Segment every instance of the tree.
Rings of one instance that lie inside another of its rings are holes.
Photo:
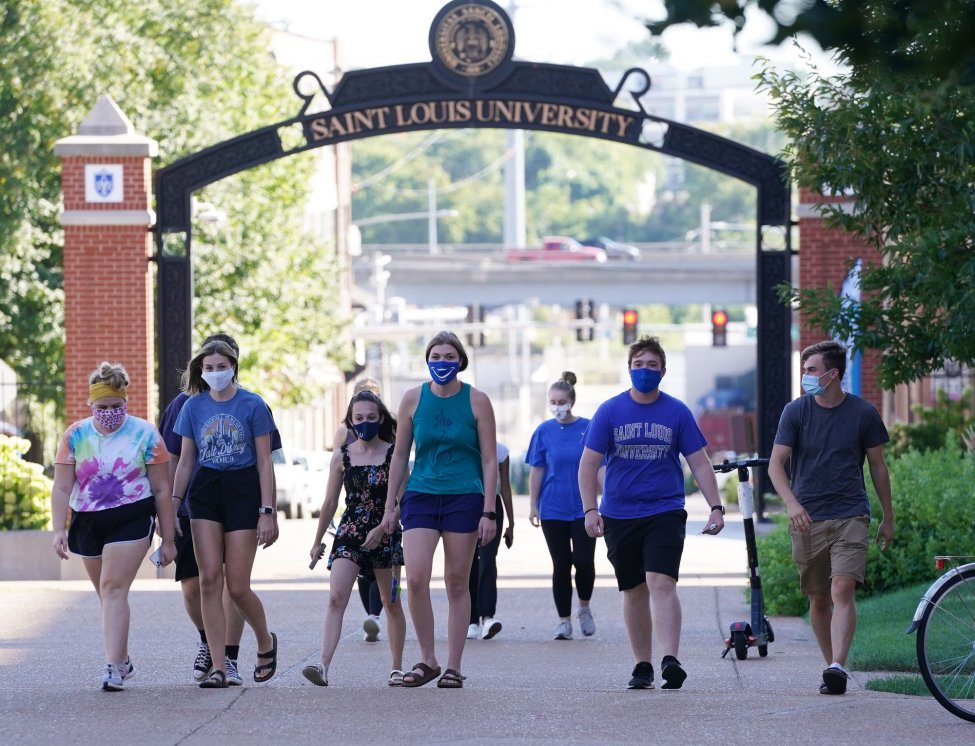
[[[294,115],[298,107],[289,78],[270,56],[267,28],[255,21],[250,8],[233,0],[101,0],[8,0],[0,12],[0,160],[0,354],[24,380],[49,381],[59,377],[63,357],[62,234],[59,226],[60,164],[53,151],[54,141],[74,132],[101,93],[110,93],[141,132],[160,141],[159,166],[224,139]],[[309,394],[304,372],[310,360],[325,357],[341,363],[345,356],[338,344],[338,316],[321,310],[333,307],[335,270],[325,269],[327,246],[300,230],[307,183],[314,166],[310,158],[296,156],[208,187],[200,197],[221,206],[233,218],[225,230],[200,236],[194,260],[197,282],[196,341],[220,327],[237,333],[250,365],[249,375],[261,381],[262,394],[274,379],[279,396],[289,400]],[[291,267],[312,265],[322,270],[314,282],[295,283]],[[291,377],[269,376],[285,363],[293,373]]]
[[[855,194],[856,210],[848,214],[838,207],[826,208],[827,223],[853,232],[883,256],[882,264],[864,266],[861,273],[862,302],[854,305],[841,298],[834,288],[788,290],[785,297],[799,303],[813,324],[851,340],[856,348],[881,351],[880,376],[885,387],[910,381],[942,367],[946,358],[970,365],[975,363],[975,221],[972,186],[975,182],[975,86],[955,86],[933,72],[891,73],[884,63],[853,64],[850,72],[827,78],[815,72],[806,79],[793,72],[777,72],[767,65],[758,78],[772,97],[779,125],[791,140],[786,153],[798,184],[829,194]],[[911,55],[936,54],[943,40],[953,38],[956,19],[940,18],[917,30],[918,46]],[[881,17],[888,0],[864,2],[866,17]],[[886,33],[884,24],[867,27],[866,38],[879,40]]]
[[[800,33],[808,33],[825,49],[837,49],[854,67],[876,66],[891,74],[903,73],[925,75],[967,85],[975,84],[975,4],[970,0],[804,0],[720,0],[663,0],[667,15],[664,20],[646,24],[652,34],[658,35],[673,25],[690,22],[700,27],[711,27],[731,23],[736,36],[748,22],[745,10],[760,9],[775,23],[776,31],[768,43],[777,44]]]

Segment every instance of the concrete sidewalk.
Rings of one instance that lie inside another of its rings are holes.
[[[362,610],[354,597],[346,614],[345,633],[330,671],[328,689],[313,687],[300,675],[301,666],[317,660],[328,573],[307,571],[307,553],[314,531],[313,521],[285,521],[280,543],[260,556],[254,580],[280,642],[278,673],[268,685],[256,685],[250,680],[255,653],[253,636],[246,632],[240,658],[245,687],[205,692],[194,685],[189,674],[195,652],[195,633],[187,620],[174,582],[140,579],[132,590],[130,652],[138,673],[119,694],[99,690],[102,653],[97,599],[87,582],[0,582],[0,741],[5,744],[201,744],[227,740],[237,744],[498,742],[527,743],[857,743],[969,743],[975,731],[929,699],[868,692],[856,674],[846,697],[827,697],[817,693],[822,661],[808,624],[798,618],[772,618],[776,638],[764,660],[752,649],[746,661],[720,657],[729,623],[749,616],[743,593],[745,549],[733,517],[724,537],[697,536],[707,514],[692,502],[681,592],[684,614],[681,660],[689,675],[682,691],[625,691],[633,663],[621,618],[621,604],[601,542],[597,550],[597,586],[592,602],[598,628],[595,637],[552,641],[556,619],[549,582],[550,566],[540,531],[519,520],[514,549],[501,551],[498,616],[505,626],[497,639],[469,641],[464,657],[465,689],[388,689],[389,657],[385,642],[365,643],[361,633]],[[439,653],[444,664],[446,605],[443,590],[434,590]],[[418,659],[417,645],[409,627],[405,664]]]

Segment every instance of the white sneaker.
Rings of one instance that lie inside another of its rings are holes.
[[[558,624],[554,638],[556,640],[571,640],[573,635],[572,630],[571,620],[560,620],[559,624]]]
[[[369,642],[377,642],[380,629],[379,618],[371,615],[364,620],[363,625],[364,635],[363,640]]]
[[[122,691],[124,687],[122,674],[118,667],[112,663],[106,663],[103,668],[102,691]]]
[[[491,639],[500,632],[502,628],[502,624],[498,619],[492,618],[488,618],[484,620],[481,631],[481,638],[486,640]]]
[[[477,639],[481,637],[481,630],[479,625],[472,622],[469,626],[467,634],[465,639]]]
[[[581,630],[584,636],[594,636],[596,629],[593,613],[588,606],[586,607],[580,607],[577,612],[577,618],[578,618]]]
[[[119,665],[119,670],[122,680],[124,681],[134,676],[135,672],[134,666],[129,659],[127,659]]]
[[[227,686],[242,686],[243,682],[237,669],[236,662],[228,657],[225,657],[226,676]]]
[[[212,668],[212,661],[209,647],[207,643],[201,642],[198,645],[198,652],[194,662],[193,671],[193,678],[197,681],[202,681],[210,672]]]

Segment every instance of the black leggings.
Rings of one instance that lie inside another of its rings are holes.
[[[581,601],[591,600],[595,579],[595,564],[594,560],[596,539],[586,534],[584,519],[580,518],[573,521],[551,520],[541,520],[541,526],[553,563],[553,594],[558,615],[563,618],[571,617],[572,593],[572,568],[575,567],[575,585],[578,596]]]
[[[378,583],[374,578],[370,580],[360,575],[357,579],[358,592],[365,611],[369,615],[378,617],[381,613],[383,609],[383,602],[378,587]]]
[[[480,617],[492,618],[496,615],[497,597],[497,570],[496,559],[503,532],[503,511],[500,495],[496,499],[496,535],[488,545],[481,546],[479,542],[475,550],[469,580],[469,590],[471,598],[470,624],[479,624]]]

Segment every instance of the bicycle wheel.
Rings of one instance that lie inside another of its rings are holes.
[[[940,704],[958,717],[975,723],[975,570],[968,570],[949,580],[931,600],[922,617],[917,633],[917,654],[921,674],[928,688]]]

